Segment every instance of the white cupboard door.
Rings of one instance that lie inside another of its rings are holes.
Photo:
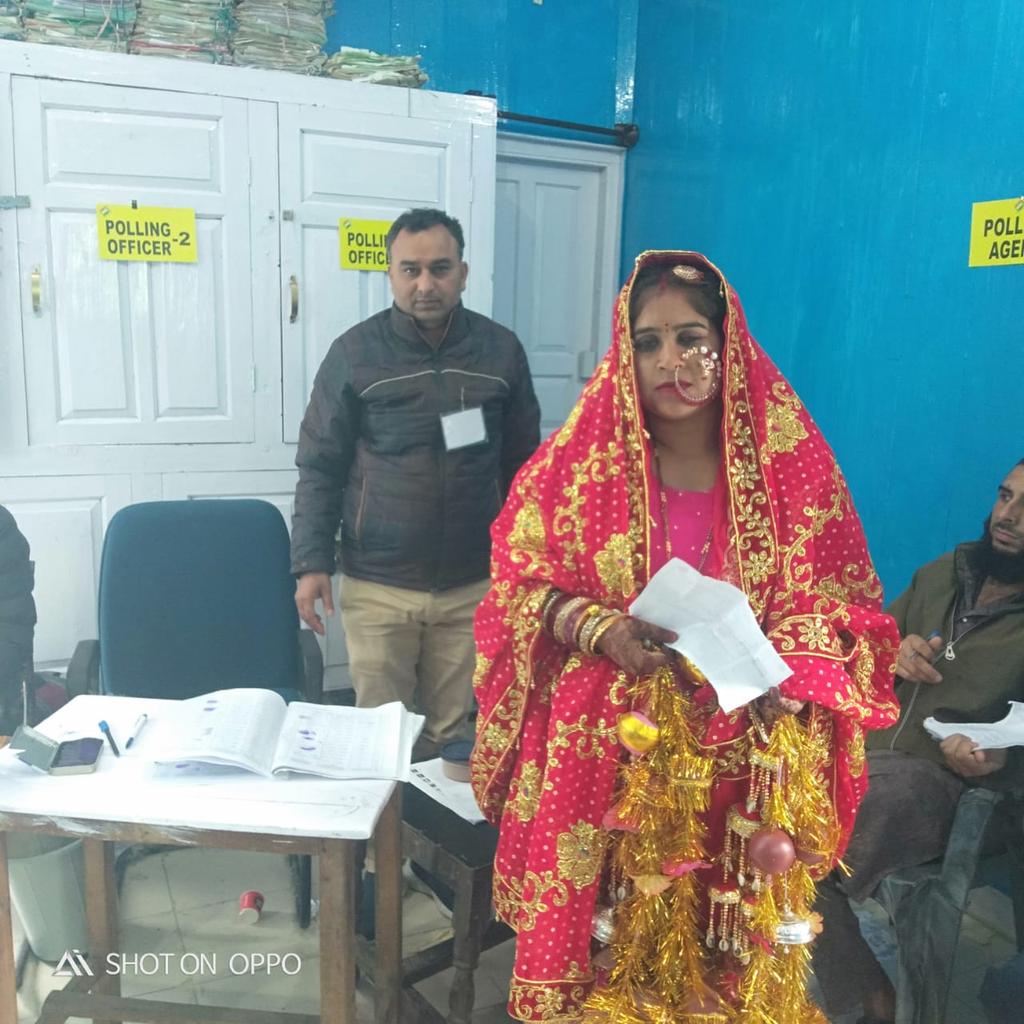
[[[249,158],[259,156],[260,140],[249,138],[247,100],[18,77],[12,80],[17,191],[30,197],[31,207],[18,211],[23,337],[28,397],[28,431],[30,445],[251,442],[253,438],[253,329],[250,254]],[[198,263],[109,262],[99,259],[96,219],[97,203],[193,208],[196,213]]]
[[[622,152],[605,147],[502,135],[498,138],[495,230],[494,319],[516,331],[526,350],[542,415],[542,432],[546,435],[563,424],[585,381],[610,343],[611,313],[617,285],[622,189]]]
[[[440,207],[459,219],[468,238],[472,208],[472,129],[470,123],[351,112],[282,104],[279,113],[280,133],[283,377],[283,440],[294,444],[317,370],[332,341],[350,327],[391,304],[387,275],[381,271],[341,270],[338,227],[341,217],[390,221],[410,207]],[[472,269],[466,304],[472,306]],[[480,293],[489,297],[489,279]]]

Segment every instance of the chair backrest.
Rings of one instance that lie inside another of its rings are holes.
[[[110,521],[103,546],[99,592],[100,686],[107,693],[180,699],[227,687],[253,686],[277,689],[298,688],[298,619],[294,601],[294,580],[289,571],[289,540],[284,520],[275,506],[257,499],[142,502],[122,509]]]

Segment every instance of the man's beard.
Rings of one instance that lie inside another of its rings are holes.
[[[1002,553],[994,548],[991,535],[991,516],[984,521],[983,532],[975,552],[977,566],[983,575],[1005,584],[1024,583],[1024,551],[1013,554]]]

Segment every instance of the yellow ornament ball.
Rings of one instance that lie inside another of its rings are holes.
[[[632,711],[620,716],[618,723],[618,737],[623,746],[635,754],[643,754],[650,750],[658,743],[660,730],[646,715],[636,711]]]

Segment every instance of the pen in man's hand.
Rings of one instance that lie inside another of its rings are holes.
[[[98,724],[100,729],[104,734],[109,743],[112,751],[116,757],[120,757],[120,752],[115,742],[108,724],[105,720],[101,720]]]
[[[148,715],[144,713],[138,717],[133,726],[131,734],[125,745],[126,750],[131,748],[148,721]]]

